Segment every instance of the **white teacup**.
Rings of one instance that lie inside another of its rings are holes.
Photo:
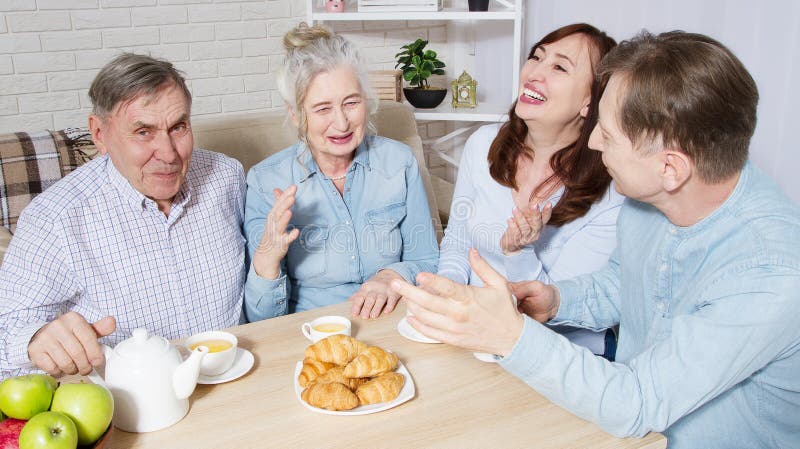
[[[238,344],[238,340],[236,336],[230,333],[222,331],[209,331],[193,335],[185,341],[185,346],[191,351],[198,346],[206,346],[209,350],[207,354],[201,359],[200,374],[206,376],[216,376],[225,372],[231,368],[234,362]]]
[[[301,329],[306,338],[315,342],[332,335],[341,334],[351,336],[351,323],[349,319],[341,316],[324,316],[302,324]]]

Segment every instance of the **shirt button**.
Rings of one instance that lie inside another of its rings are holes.
[[[665,306],[663,302],[659,302],[656,307],[658,311],[663,312]]]
[[[677,229],[674,227],[670,227],[669,230],[670,234],[675,235],[677,233]]]
[[[662,264],[659,268],[659,269],[661,272],[665,272],[666,271],[668,267],[667,268],[667,264]]]
[[[351,255],[351,260],[355,260],[356,258],[356,257],[354,254],[352,257]]]
[[[345,223],[346,225],[350,225],[351,224],[350,221],[346,221]]]

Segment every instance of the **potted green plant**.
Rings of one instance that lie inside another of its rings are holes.
[[[425,50],[428,41],[418,38],[415,42],[402,46],[403,51],[396,54],[397,62],[395,68],[400,67],[403,73],[403,77],[412,87],[403,88],[406,99],[416,108],[436,108],[444,99],[447,92],[446,88],[432,87],[428,84],[428,78],[433,75],[443,75],[445,64],[437,58],[437,53],[431,49]]]

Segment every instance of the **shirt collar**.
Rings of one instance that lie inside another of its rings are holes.
[[[689,235],[705,230],[724,217],[728,216],[729,211],[734,208],[750,180],[753,168],[748,160],[739,175],[739,178],[735,187],[726,200],[715,210],[708,216],[696,224],[686,227],[681,227],[672,225],[680,234]]]
[[[319,167],[312,155],[310,149],[305,142],[299,141],[296,147],[296,159],[300,165],[304,168],[304,175],[300,177],[300,182],[302,183],[320,171]],[[356,166],[359,165],[370,171],[369,149],[370,137],[365,137],[361,143],[356,149],[354,158],[347,171],[349,173],[355,170]]]
[[[158,209],[156,202],[135,189],[131,183],[117,170],[113,162],[108,155],[103,155],[106,159],[105,164],[105,168],[110,184],[115,188],[122,198],[125,201],[133,207],[139,210],[145,210],[148,206]],[[174,212],[182,210],[183,207],[191,198],[192,189],[187,176],[173,200],[170,215],[171,217]]]

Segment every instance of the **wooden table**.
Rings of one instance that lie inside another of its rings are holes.
[[[397,333],[396,326],[405,313],[402,307],[392,314],[373,321],[353,319],[353,336],[368,343],[389,349],[397,354],[410,372],[416,387],[416,397],[400,406],[382,412],[360,416],[333,416],[311,412],[298,402],[293,387],[293,370],[309,344],[300,331],[301,323],[323,315],[349,315],[349,305],[345,303],[232,328],[241,346],[255,354],[255,366],[246,376],[232,382],[215,385],[199,385],[191,397],[191,407],[187,416],[177,424],[157,432],[136,434],[115,430],[110,448],[228,449],[277,447],[282,448],[388,448],[455,447],[616,448],[666,448],[666,438],[653,432],[643,439],[618,439],[553,404],[497,365],[478,361],[470,352],[443,344],[424,344],[407,340]]]

